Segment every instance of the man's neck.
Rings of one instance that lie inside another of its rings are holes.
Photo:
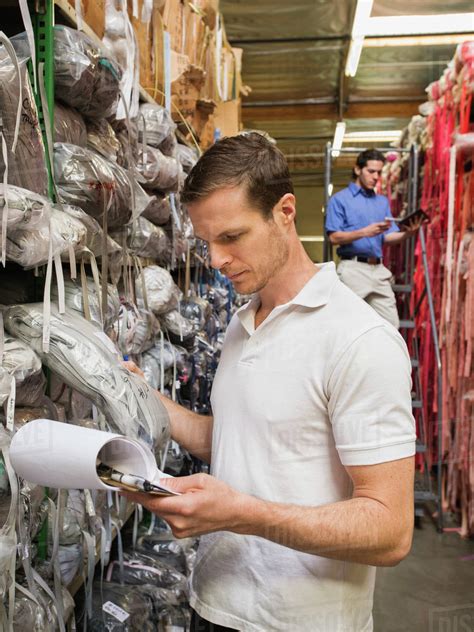
[[[308,256],[300,242],[298,241],[293,252],[291,250],[287,261],[281,269],[259,293],[260,302],[259,313],[264,314],[264,318],[278,305],[284,304],[288,302],[296,296],[317,271],[314,264]]]

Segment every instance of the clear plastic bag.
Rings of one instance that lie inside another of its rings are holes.
[[[141,439],[153,448],[160,449],[169,438],[169,417],[157,394],[142,379],[128,371],[122,364],[113,344],[101,330],[72,310],[67,309],[65,314],[59,314],[57,308],[52,304],[50,324],[50,348],[48,353],[44,353],[42,343],[43,321],[43,305],[39,303],[7,307],[4,311],[5,328],[12,334],[24,341],[37,352],[44,364],[59,375],[64,382],[91,400],[105,415],[109,429],[131,437]]]
[[[138,256],[146,258],[151,258],[163,263],[169,261],[171,254],[171,244],[164,230],[143,217],[139,217],[136,221],[128,225],[127,230],[127,246],[132,253]],[[120,241],[120,237],[116,236],[117,240]]]
[[[48,261],[50,240],[52,242],[53,254],[67,252],[71,246],[75,249],[85,244],[87,232],[85,226],[78,220],[56,208],[52,207],[49,218],[44,218],[42,225],[33,229],[15,230],[9,231],[7,235],[7,245],[6,252],[8,260],[13,261],[25,268],[32,268],[44,264]]]
[[[54,27],[55,58],[54,56],[55,88],[56,97],[70,106],[78,109],[86,117],[104,117],[111,116],[116,110],[120,94],[120,88],[121,71],[119,66],[105,50],[100,48],[83,32],[60,25]]]
[[[176,149],[177,153],[177,158],[181,164],[184,172],[188,174],[196,163],[199,157],[196,150],[182,144],[178,144]]]
[[[118,155],[121,150],[121,146],[110,123],[106,119],[102,118],[103,119],[91,119],[87,121],[87,145],[94,150],[113,162],[117,162]]]
[[[8,212],[7,223],[7,229],[21,229],[34,228],[44,223],[44,219],[48,217],[51,209],[51,202],[45,197],[17,186],[9,185],[7,188]],[[3,208],[5,204],[5,193],[4,184],[0,183],[0,217],[3,212]]]
[[[118,153],[117,160],[118,164],[125,168],[133,168],[137,161],[138,157],[138,132],[137,121],[136,119],[120,120],[113,119],[110,122],[114,130],[116,137],[120,144],[120,149]]]
[[[180,163],[173,157],[165,156],[160,150],[153,147],[147,146],[145,153],[140,146],[137,167],[138,172],[142,179],[143,186],[148,189],[153,190],[157,189],[161,191],[177,191],[180,183]]]
[[[54,132],[53,136],[54,142],[58,142],[71,143],[80,146],[85,147],[88,142],[86,124],[83,118],[79,112],[73,108],[65,106],[59,102],[55,102],[54,111]]]
[[[77,206],[102,223],[104,212],[107,212],[109,229],[121,227],[129,221],[132,215],[131,201],[132,185],[127,172],[115,163],[109,161],[99,154],[89,149],[66,143],[54,143],[54,167],[56,183],[63,202]]]
[[[164,372],[172,368],[174,363],[174,357],[173,346],[166,340],[157,340],[154,345],[143,354],[140,363],[140,367],[143,371],[147,382],[150,386],[156,390],[161,388],[160,380],[162,363]]]
[[[3,131],[7,146],[8,168],[8,182],[12,184],[45,196],[48,196],[48,179],[45,152],[36,106],[29,78],[25,59],[19,59],[23,94],[18,141],[15,154],[11,152],[16,121],[18,101],[20,97],[17,72],[11,60],[6,54],[3,46],[0,46],[0,108]],[[5,168],[3,157],[0,151],[0,176],[2,176]]]
[[[148,304],[151,310],[158,315],[163,313],[171,309],[177,305],[180,293],[172,278],[170,273],[165,269],[158,266],[148,266],[143,269],[142,274],[146,289]],[[142,291],[142,283],[139,281],[136,286],[137,297],[143,300]]]
[[[147,144],[158,148],[166,138],[175,134],[176,126],[169,113],[163,106],[145,103],[140,105],[140,114],[138,118],[138,133],[139,141],[142,142],[145,135]]]
[[[38,588],[41,594],[41,600],[33,601],[30,596],[21,592],[21,590],[17,590],[15,597],[15,602],[13,622],[13,629],[17,632],[50,632],[59,629],[57,614],[50,597],[40,588]],[[62,597],[64,608],[64,617],[66,621],[71,617],[74,609],[74,601],[69,592],[63,586],[62,593]]]
[[[97,221],[80,208],[76,206],[63,204],[59,207],[55,204],[55,208],[59,208],[72,217],[76,218],[82,222],[87,230],[85,246],[89,250],[98,258],[102,256],[103,252],[103,232],[101,227]],[[108,235],[107,238],[107,252],[109,256],[115,254],[122,255],[122,247]]]
[[[196,331],[193,322],[182,316],[178,310],[172,310],[164,314],[160,315],[160,322],[163,328],[168,332],[171,342],[182,344],[187,347],[194,339]]]
[[[159,334],[160,328],[159,322],[153,313],[144,309],[138,311],[136,307],[128,303],[122,303],[120,307],[120,312],[119,319],[115,322],[114,327],[117,338],[117,343],[123,355],[139,355],[148,349],[153,345],[155,337]]]
[[[141,591],[139,586],[130,591],[130,586],[121,585],[117,583],[103,582],[96,582],[92,590],[92,617],[88,618],[87,627],[88,632],[156,632],[157,628],[152,618],[153,614],[153,603],[148,594]],[[124,616],[114,616],[113,607],[117,607],[124,612]]]
[[[154,224],[160,226],[167,224],[171,216],[171,206],[169,196],[163,197],[159,195],[154,195],[149,204],[143,213],[143,216]]]
[[[3,359],[2,368],[15,378],[16,386],[16,405],[23,406],[33,406],[40,403],[45,392],[46,382],[42,369],[41,361],[34,351],[21,341],[17,339],[7,335],[4,340]]]

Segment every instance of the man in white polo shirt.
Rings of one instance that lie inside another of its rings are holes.
[[[335,632],[367,632],[372,630],[372,603],[376,566],[393,566],[406,556],[411,546],[413,519],[414,422],[411,412],[411,367],[405,344],[397,331],[338,279],[333,263],[315,267],[300,244],[295,227],[295,198],[286,162],[280,150],[256,133],[220,140],[202,156],[186,180],[183,198],[189,209],[196,235],[207,242],[212,266],[228,276],[238,291],[255,297],[232,317],[212,391],[213,418],[197,415],[163,398],[170,414],[172,437],[194,454],[211,463],[211,476],[202,474],[166,481],[181,496],[153,499],[140,493],[132,497],[168,521],[177,537],[202,535],[191,585],[191,602],[194,612],[192,630],[213,630]]]

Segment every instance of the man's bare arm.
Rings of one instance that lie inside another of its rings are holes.
[[[344,245],[365,237],[372,237],[383,233],[389,229],[389,223],[385,221],[386,222],[377,222],[369,225],[363,228],[352,231],[335,231],[329,234],[329,240],[334,245]]]
[[[165,498],[153,498],[144,494],[134,494],[132,498],[167,520],[177,538],[224,530],[246,535],[256,535],[296,550],[329,558],[377,566],[392,566],[402,560],[410,550],[413,530],[414,514],[413,488],[414,458],[409,458],[375,465],[346,468],[355,486],[350,499],[316,507],[310,507],[269,502],[239,492],[211,476],[200,474],[165,481],[174,491],[182,492],[181,496]],[[294,480],[294,485],[315,485],[318,481]]]

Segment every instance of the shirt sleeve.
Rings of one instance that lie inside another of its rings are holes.
[[[328,233],[339,231],[343,231],[345,224],[345,211],[344,207],[337,197],[333,195],[330,199],[328,203],[326,215],[325,228]]]
[[[397,222],[390,222],[390,228],[383,234],[384,236],[394,232],[399,232],[400,230],[399,226],[398,226]],[[385,217],[393,217],[391,210],[390,203],[387,197],[383,195],[383,199],[384,199],[386,204]]]
[[[345,350],[337,361],[328,382],[329,404],[328,409],[337,451],[343,466],[370,465],[409,457],[415,454],[416,442],[416,431],[411,405],[411,365],[405,343],[396,330],[386,325],[379,325],[363,333]]]

